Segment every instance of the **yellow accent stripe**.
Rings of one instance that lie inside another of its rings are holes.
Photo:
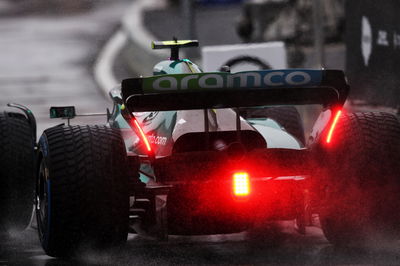
[[[182,45],[187,44],[192,42],[192,40],[180,40],[176,41],[162,41],[162,44],[165,45]]]
[[[195,69],[192,67],[192,63],[187,61],[184,61],[185,64],[186,62],[186,64],[192,73],[197,73]]]

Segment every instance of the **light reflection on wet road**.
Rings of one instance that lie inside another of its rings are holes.
[[[296,265],[321,265],[356,264],[360,265],[373,264],[398,265],[400,261],[400,253],[398,248],[370,251],[364,251],[355,249],[337,250],[332,247],[323,236],[321,230],[315,227],[307,227],[307,235],[303,236],[294,231],[291,222],[279,222],[279,230],[256,232],[256,237],[250,232],[225,235],[197,236],[171,236],[169,242],[160,242],[131,234],[127,244],[123,249],[104,251],[97,253],[93,251],[85,250],[75,260],[63,260],[51,258],[44,254],[38,242],[37,235],[34,229],[29,229],[10,238],[2,243],[3,248],[0,253],[0,265],[18,264],[23,265],[145,265],[188,264],[221,264],[252,265],[256,264],[265,265],[287,264]]]

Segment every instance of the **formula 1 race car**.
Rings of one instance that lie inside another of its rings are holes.
[[[362,245],[377,237],[397,237],[398,231],[400,186],[398,176],[400,172],[400,124],[395,116],[387,113],[346,113],[342,108],[350,90],[343,72],[338,70],[287,69],[251,71],[234,73],[228,71],[204,73],[189,59],[179,59],[179,48],[199,45],[197,41],[179,41],[153,42],[154,49],[171,48],[171,59],[156,64],[153,76],[126,79],[109,93],[114,105],[112,112],[107,112],[107,124],[99,126],[80,126],[60,125],[45,130],[37,145],[35,206],[39,237],[46,254],[58,257],[72,256],[82,245],[97,248],[118,246],[126,242],[128,232],[147,234],[166,241],[169,234],[209,234],[239,232],[250,228],[257,219],[270,220],[295,220],[299,233],[305,233],[305,226],[310,225],[310,214],[318,213],[324,234],[330,242],[338,246]],[[322,110],[306,143],[301,117],[295,106],[320,104]],[[71,107],[51,107],[50,117],[72,119],[75,115],[75,108]]]

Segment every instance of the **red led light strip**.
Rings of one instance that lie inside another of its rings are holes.
[[[250,193],[250,188],[249,177],[247,173],[245,172],[238,172],[233,175],[234,190],[234,194],[237,196],[248,196]]]
[[[133,119],[135,125],[139,132],[141,136],[142,141],[143,140],[148,151],[151,152],[152,150],[149,142],[147,138],[147,137],[143,131],[141,127],[136,119]]]
[[[333,133],[339,118],[342,112],[340,109],[336,114],[334,118],[333,122],[330,128],[327,136],[326,143],[330,143],[332,138],[332,135]]]

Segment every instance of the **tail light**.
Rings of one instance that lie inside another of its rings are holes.
[[[250,193],[250,182],[248,173],[244,172],[238,172],[233,174],[233,191],[235,196],[248,196]]]
[[[334,131],[339,118],[342,112],[341,110],[338,110],[335,115],[334,118],[334,119],[329,129],[328,134],[326,139],[326,143],[330,143],[332,139],[333,133]]]
[[[146,135],[145,134],[143,130],[136,119],[133,119],[133,123],[138,132],[139,132],[140,136],[139,136],[140,138],[144,143],[148,152],[151,153],[152,151],[151,147]]]

